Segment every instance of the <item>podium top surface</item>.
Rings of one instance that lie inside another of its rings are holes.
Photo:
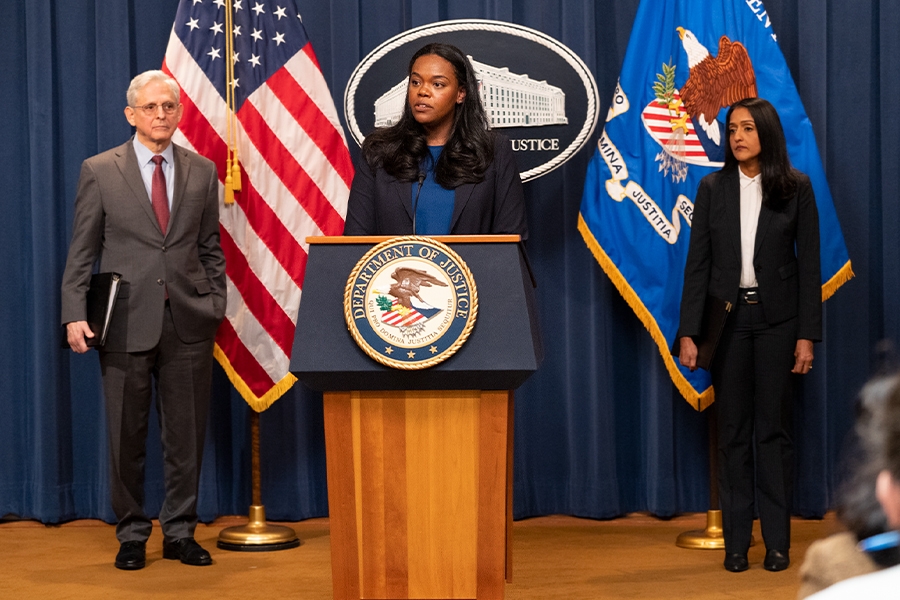
[[[516,243],[521,241],[521,235],[448,235],[444,236],[427,236],[431,239],[447,244],[470,243]],[[368,244],[373,245],[399,236],[310,236],[305,239],[308,244]]]
[[[428,236],[443,241],[452,247],[472,272],[478,295],[478,317],[470,337],[455,354],[439,364],[417,370],[401,370],[380,364],[364,353],[352,338],[344,316],[343,298],[349,275],[360,258],[373,246],[385,240],[404,236],[311,237],[307,267],[291,358],[291,372],[312,389],[327,391],[456,389],[505,390],[518,388],[538,367],[543,357],[534,299],[534,284],[519,235],[495,236]]]

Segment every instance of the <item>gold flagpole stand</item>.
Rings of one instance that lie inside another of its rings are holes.
[[[236,551],[274,551],[298,547],[301,543],[294,530],[289,527],[266,524],[265,509],[261,501],[261,488],[259,438],[259,413],[251,409],[252,495],[252,504],[249,508],[248,523],[244,525],[225,528],[219,534],[217,545],[220,549]]]
[[[717,435],[715,403],[708,409],[710,484],[710,508],[707,512],[707,524],[705,529],[687,531],[679,535],[676,540],[676,546],[689,549],[724,550],[725,546],[722,524],[722,512],[718,509],[719,503],[717,480],[718,461],[717,454]],[[752,535],[750,541],[751,547],[756,543]]]

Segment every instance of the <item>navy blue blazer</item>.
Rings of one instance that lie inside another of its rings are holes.
[[[822,308],[819,224],[814,194],[809,178],[799,172],[800,179],[797,194],[778,212],[763,204],[760,211],[753,260],[761,302],[766,320],[771,326],[798,316],[798,339],[820,341],[822,336]],[[735,168],[712,173],[702,179],[696,196],[691,227],[689,250],[685,268],[678,337],[700,335],[702,316],[707,294],[734,303],[738,301],[741,263],[740,184],[738,172]]]
[[[527,230],[523,187],[508,138],[495,133],[495,158],[487,170],[483,181],[476,184],[464,184],[454,189],[454,208],[451,219],[450,234],[456,235],[487,234],[517,234],[527,239]],[[381,168],[373,169],[362,157],[357,166],[350,193],[344,235],[409,235],[413,233],[411,182],[397,180]]]

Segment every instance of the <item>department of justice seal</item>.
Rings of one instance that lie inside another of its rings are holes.
[[[453,355],[469,337],[476,320],[478,307],[475,281],[467,266],[451,248],[433,239],[419,236],[408,236],[389,239],[376,245],[359,260],[349,276],[344,292],[344,312],[349,331],[360,348],[373,359],[389,367],[408,370],[424,369],[438,364]]]

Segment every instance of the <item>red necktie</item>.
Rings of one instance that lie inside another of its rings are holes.
[[[156,164],[152,177],[151,194],[151,203],[162,232],[166,235],[170,215],[166,182],[162,164],[164,158],[160,155],[154,155],[151,160]]]

